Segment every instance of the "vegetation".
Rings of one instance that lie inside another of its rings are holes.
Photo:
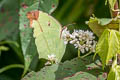
[[[120,23],[120,0],[62,0],[0,0],[0,80],[120,80]]]

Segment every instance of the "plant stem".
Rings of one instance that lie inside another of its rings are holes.
[[[51,61],[51,64],[54,64],[54,61]]]
[[[19,47],[19,44],[17,42],[8,40],[6,41],[4,41],[0,42],[0,45],[7,44],[13,44],[17,47]]]
[[[120,0],[118,0],[118,10],[120,7]],[[119,20],[119,33],[120,31],[120,18]],[[119,15],[120,17],[120,14]]]
[[[117,9],[118,11],[119,9],[118,1],[117,0],[114,7],[114,11],[110,9],[111,15],[112,18],[116,17],[118,13]]]
[[[120,18],[119,20],[119,33],[120,31]]]
[[[23,63],[24,63],[22,52],[21,52],[19,44],[17,42],[9,40],[4,41],[0,42],[0,45],[8,44],[16,53],[18,57],[22,64]]]
[[[1,55],[1,49],[0,51],[0,57]]]
[[[80,58],[80,50],[78,48],[78,58]]]
[[[20,64],[11,64],[13,65],[9,65],[0,69],[0,74],[3,73],[3,72],[13,68],[23,68],[24,70],[24,65]]]
[[[119,8],[120,10],[120,0],[118,2]]]
[[[83,58],[84,58],[92,53],[91,51],[89,52],[83,56],[80,57]]]

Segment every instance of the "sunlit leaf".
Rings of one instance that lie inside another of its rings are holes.
[[[103,18],[99,19],[95,17],[96,18],[92,17],[91,17],[89,21],[87,23],[92,31],[99,37],[100,37],[103,32],[106,28],[115,29],[115,30],[118,29],[118,25],[119,27],[118,23],[119,24],[118,21],[119,20],[116,20],[108,18]]]
[[[108,64],[108,61],[114,57],[117,53],[119,49],[119,43],[120,45],[119,40],[116,34],[118,32],[114,30],[108,30],[106,29],[101,36],[96,47],[96,53],[98,53],[102,61],[103,65],[103,67]]]

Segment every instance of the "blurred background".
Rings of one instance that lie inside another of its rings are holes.
[[[53,14],[54,18],[55,16],[57,20],[58,19],[63,25],[74,23],[74,22],[78,24],[84,24],[85,22],[85,21],[89,20],[89,17],[93,14],[97,17],[99,18],[110,17],[109,11],[109,7],[106,5],[105,4],[105,0],[60,0],[59,3],[58,7]]]
[[[20,60],[24,60],[23,57],[22,53],[21,55],[21,49],[16,48],[15,46],[17,46],[16,43],[10,44],[8,44],[12,42],[6,42],[2,43],[1,41],[7,40],[11,40],[19,43],[20,45],[19,28],[19,4],[19,0],[0,0],[0,45],[1,46],[0,49],[3,51],[1,52],[0,53],[0,68],[2,68],[4,66],[11,64],[23,64],[23,61]],[[88,21],[90,17],[93,13],[96,17],[101,18],[109,18],[110,16],[109,8],[108,5],[105,5],[105,0],[59,0],[59,4],[57,8],[52,14],[62,25],[63,26],[65,26],[69,24],[73,24],[67,27],[71,31],[73,31],[75,29],[83,29],[85,30],[90,28],[85,24],[85,21]],[[11,69],[1,74],[0,75],[0,80],[20,80],[19,79],[22,72],[22,69]],[[68,45],[67,48],[66,52],[62,61],[66,61],[65,60],[71,59],[77,56],[77,52],[72,45]],[[19,58],[17,54],[20,54],[19,57]],[[20,58],[22,59],[18,59]],[[11,26],[13,27],[10,27]],[[69,54],[70,53],[72,54]],[[14,76],[14,79],[13,78]]]

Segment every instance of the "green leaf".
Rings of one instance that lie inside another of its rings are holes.
[[[39,6],[39,10],[40,10],[47,13],[51,14],[57,7],[58,3],[58,0],[40,0]]]
[[[60,62],[64,54],[66,46],[65,45],[63,41],[60,37],[62,28],[60,24],[51,16],[41,11],[39,11],[39,15],[38,20],[34,20],[32,25],[34,29],[34,33],[35,41],[39,55],[39,58],[43,58],[48,59],[48,55],[54,54],[54,56],[55,54],[58,61],[59,62]],[[44,44],[44,48],[43,46]]]
[[[110,30],[106,29],[101,36],[97,44],[96,49],[96,53],[98,53],[101,59],[103,64],[103,69],[104,67],[104,66],[108,64],[108,61],[114,57],[117,53],[119,49],[119,44],[120,46],[119,40],[116,34],[118,32],[114,30]]]
[[[101,64],[99,60],[96,60],[95,63],[92,61],[92,56],[90,56],[88,57],[83,59],[77,58],[70,60],[72,61],[67,61],[63,63],[57,64],[55,64],[51,66],[47,66],[42,69],[40,70],[42,71],[36,72],[31,72],[22,79],[23,80],[61,80],[69,78],[68,80],[71,78],[73,80],[79,80],[77,79],[81,80],[79,79],[85,80],[89,78],[91,80],[97,80],[97,78],[104,80],[106,79],[106,77],[102,77],[102,76],[104,73],[100,66]]]
[[[99,37],[100,37],[103,32],[106,28],[115,29],[115,30],[118,29],[118,25],[119,27],[118,22],[119,24],[118,20],[106,18],[103,18],[99,19],[95,17],[91,17],[89,21],[87,23],[92,31]]]
[[[99,24],[103,26],[108,24],[113,20],[109,18],[100,18],[102,19],[97,19]]]
[[[18,15],[19,5],[19,1],[17,0],[9,0],[11,1],[6,0],[2,0],[0,3],[0,41],[9,37],[13,37],[13,33],[12,35],[13,31],[14,33],[15,34],[17,30],[19,25],[18,22],[19,16]]]
[[[119,48],[119,40],[116,34],[117,31],[113,30],[110,31],[109,42],[108,54],[109,52],[108,56],[110,56],[106,59],[108,60],[117,54],[117,52]],[[106,61],[106,63],[107,63],[107,62]]]
[[[99,77],[96,77],[90,73],[86,72],[85,72],[79,71],[81,72],[78,72],[75,74],[71,76],[64,78],[64,80],[104,80],[106,79],[102,76],[105,75],[106,78],[107,73],[102,73],[104,74],[97,76]],[[94,69],[93,72],[94,73],[95,73]]]
[[[115,59],[112,65],[110,72],[109,72],[107,80],[120,80],[120,65],[117,65],[117,59]]]
[[[25,66],[23,76],[27,71],[33,58],[37,53],[36,47],[34,41],[34,39],[32,35],[32,30],[33,29],[29,28],[29,20],[28,20],[26,15],[27,13],[28,12],[32,10],[37,10],[38,8],[39,2],[37,2],[33,3],[30,7],[29,5],[28,8],[24,8],[23,6],[20,10],[20,28],[19,26],[20,31],[21,45],[22,43],[21,47],[22,45],[22,51],[24,56],[25,64],[24,62]],[[22,1],[21,4],[23,4]]]
[[[57,8],[59,0],[30,0],[32,1],[25,0],[21,0],[21,6],[22,4],[24,8],[24,6],[28,7],[32,5],[33,5],[33,4],[38,2],[39,4],[35,7],[37,7],[39,8],[35,10],[40,10],[50,14]]]

